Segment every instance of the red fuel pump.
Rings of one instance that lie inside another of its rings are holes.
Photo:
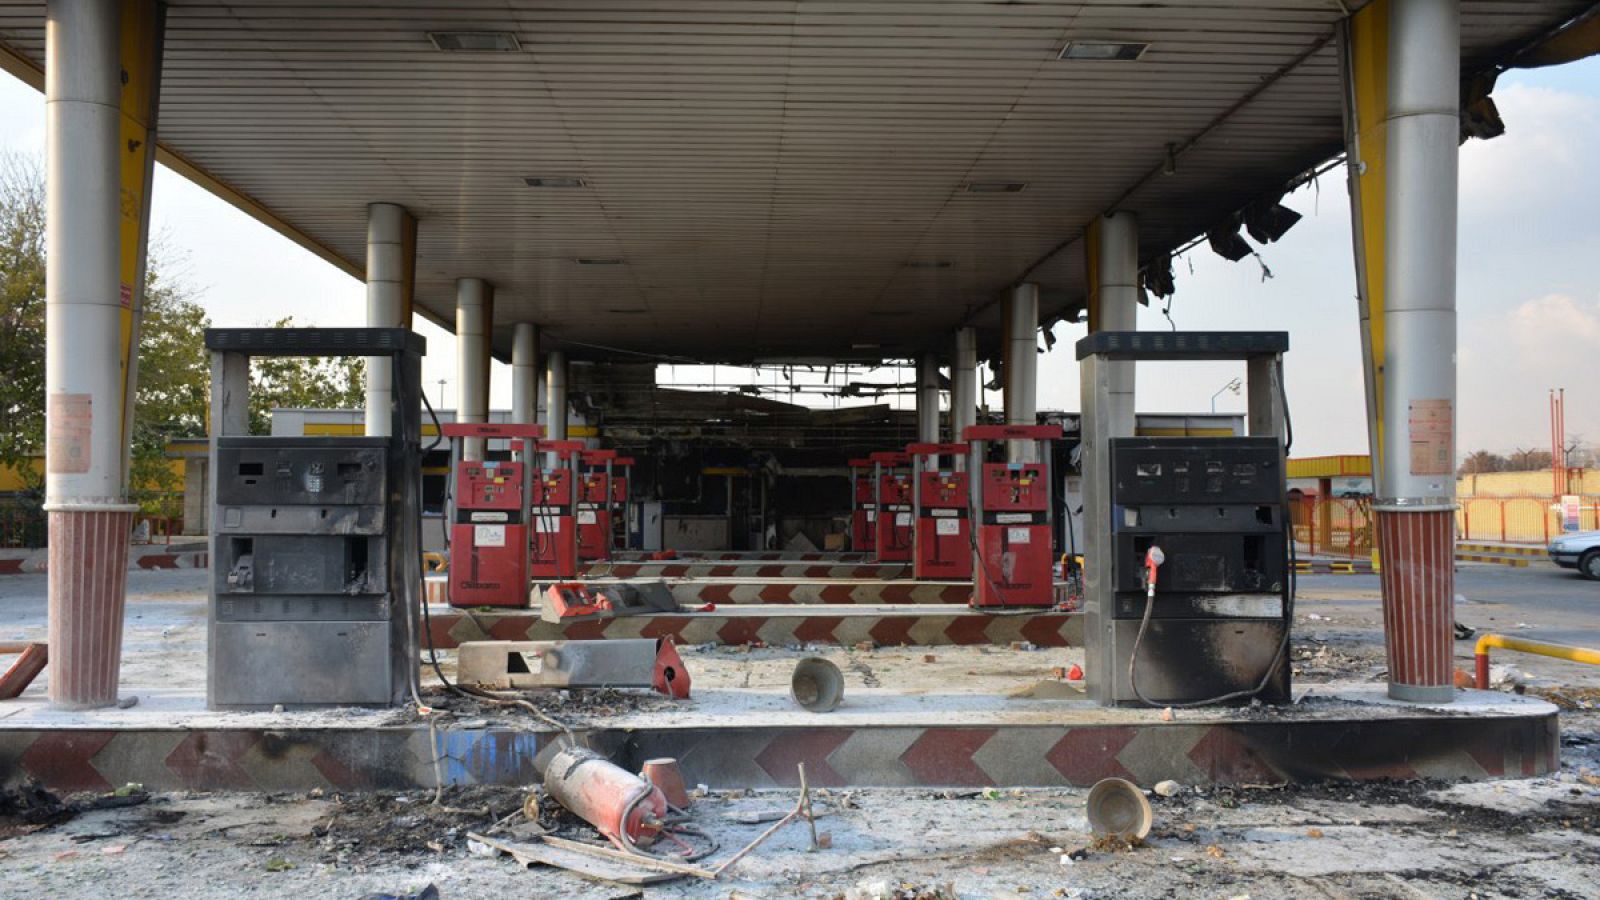
[[[854,551],[872,553],[876,547],[875,536],[876,508],[872,460],[863,458],[849,460],[852,496],[851,533],[850,548]]]
[[[454,607],[525,607],[528,603],[529,534],[527,520],[530,494],[529,469],[536,440],[543,432],[542,426],[527,424],[448,423],[442,426],[442,434],[450,440],[452,489],[449,509],[451,562],[448,572],[448,603]],[[510,461],[462,460],[463,440],[469,438],[509,440],[519,457]]]
[[[612,491],[612,529],[610,536],[611,548],[627,548],[629,537],[633,530],[630,488],[630,472],[636,461],[631,457],[619,457],[613,460]]]
[[[912,480],[909,470],[910,458],[905,452],[882,451],[870,454],[869,459],[874,463],[875,509],[875,558],[881,562],[909,562],[912,557],[913,512],[912,507]]]
[[[580,468],[578,501],[576,517],[578,538],[578,556],[580,560],[604,560],[610,557],[612,529],[613,466],[617,456],[616,450],[582,450],[579,455]]]
[[[530,513],[532,529],[529,573],[532,579],[571,579],[577,577],[578,564],[576,516],[576,490],[578,479],[578,457],[584,448],[583,442],[575,440],[544,440],[535,448],[546,455],[545,467],[536,472],[530,495]]]
[[[969,511],[971,503],[968,472],[954,470],[954,459],[968,454],[970,449],[965,443],[915,443],[907,446],[906,451],[912,462],[914,543],[913,566],[914,577],[919,580],[969,580],[972,576],[973,546]],[[940,469],[941,457],[950,457],[951,469]]]
[[[1054,605],[1051,484],[1048,442],[1063,437],[1059,425],[976,425],[965,428],[962,435],[971,447],[968,471],[978,479],[972,488],[972,506],[979,518],[976,528],[973,607],[1049,607]],[[986,443],[993,441],[1034,443],[1038,462],[985,462]]]

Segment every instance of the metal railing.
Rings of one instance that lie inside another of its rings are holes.
[[[1289,507],[1297,553],[1303,556],[1329,556],[1356,559],[1370,559],[1374,545],[1375,533],[1370,498],[1325,498],[1309,495],[1290,500]]]
[[[0,548],[42,548],[46,546],[48,529],[46,516],[37,500],[17,499],[0,500]]]
[[[1548,496],[1517,496],[1513,497],[1459,497],[1456,518],[1458,539],[1512,543],[1545,544],[1564,531],[1564,513],[1559,498]],[[1600,496],[1588,495],[1580,498],[1578,522],[1581,531],[1600,529]]]

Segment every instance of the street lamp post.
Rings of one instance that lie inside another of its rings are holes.
[[[1242,385],[1242,381],[1236,377],[1224,385],[1211,395],[1211,413],[1216,414],[1216,400],[1222,393],[1231,391],[1235,395],[1239,395]]]

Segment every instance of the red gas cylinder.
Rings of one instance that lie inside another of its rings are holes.
[[[546,792],[569,810],[591,824],[621,849],[626,851],[649,846],[660,836],[668,810],[667,800],[661,790],[640,777],[622,769],[594,751],[579,747],[567,747],[556,753],[546,767],[544,785]]]

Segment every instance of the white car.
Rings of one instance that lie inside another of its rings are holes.
[[[1563,535],[1553,539],[1547,548],[1551,561],[1560,567],[1577,569],[1584,577],[1595,580],[1600,580],[1600,531],[1590,531]]]

